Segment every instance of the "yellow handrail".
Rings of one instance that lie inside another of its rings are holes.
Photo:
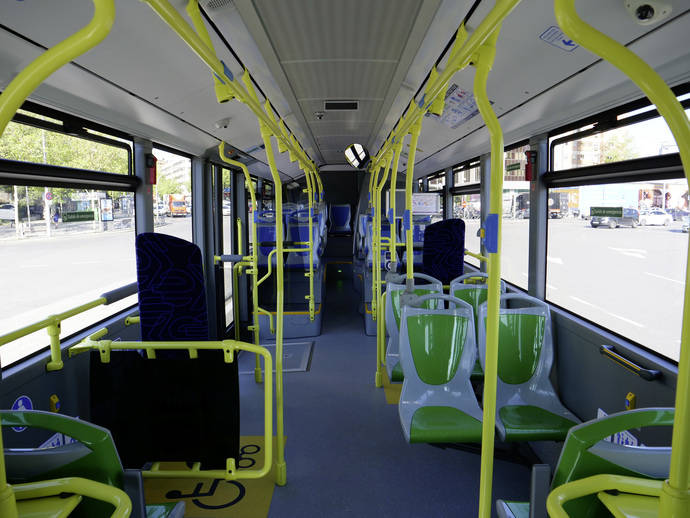
[[[0,137],[3,133],[6,126],[27,97],[50,75],[61,67],[97,45],[108,35],[115,19],[115,11],[114,0],[93,0],[94,6],[94,14],[90,22],[80,30],[46,51],[33,61],[14,78],[0,96]]]
[[[75,477],[64,478],[19,484],[12,486],[15,496],[18,501],[56,496],[64,494],[77,494],[105,502],[113,505],[115,509],[110,518],[128,518],[132,510],[132,503],[126,493],[118,488],[87,479]],[[11,518],[11,515],[2,514],[2,518]]]
[[[547,498],[546,505],[548,514],[552,518],[569,518],[568,514],[564,509],[564,504],[572,500],[603,491],[614,491],[659,497],[662,491],[662,481],[638,478],[618,475],[600,474],[570,482],[553,489]],[[666,518],[671,516],[660,512],[658,516]]]
[[[77,307],[55,315],[50,316],[40,321],[11,332],[4,335],[0,336],[0,347],[42,329],[46,329],[50,339],[51,360],[45,365],[48,371],[62,370],[63,364],[60,348],[60,340],[61,324],[63,320],[79,314],[98,306],[105,304],[107,300],[104,296],[92,301]]]
[[[585,23],[577,14],[573,0],[555,0],[554,6],[556,18],[561,28],[572,40],[616,66],[643,91],[665,119],[677,143],[686,178],[690,187],[690,121],[673,93],[660,76],[652,68],[629,49]],[[690,283],[686,275],[681,343],[676,392],[676,410],[674,422],[669,480],[664,483],[660,501],[660,516],[679,518],[687,515],[688,510],[690,473],[688,467],[690,463]],[[687,254],[686,272],[690,271],[690,253]]]
[[[488,258],[487,257],[480,254],[475,253],[471,252],[466,249],[465,248],[464,254],[477,259],[481,261],[487,262]]]
[[[215,53],[184,19],[168,0],[144,0],[163,20],[200,58],[223,83],[227,86],[228,90],[233,97],[247,105],[259,120],[269,131],[290,153],[296,160],[300,160],[305,166],[312,166],[312,162],[291,134],[287,136],[281,130],[280,126],[264,109],[252,89],[245,88],[237,81],[224,63],[218,59]],[[275,186],[277,194],[280,182]],[[203,29],[202,33],[206,31],[202,23]],[[246,87],[247,81],[243,79]]]
[[[0,425],[0,516],[8,518],[18,518],[15,495],[12,486],[7,483],[4,455],[2,431]]]
[[[405,196],[406,194],[406,208],[405,215],[403,219],[403,225],[406,230],[405,234],[407,258],[406,275],[408,288],[412,289],[414,271],[413,248],[413,228],[412,189],[414,170],[414,164],[419,136],[422,128],[422,119],[420,118],[416,123],[411,126],[410,131],[411,137],[409,146],[410,148],[407,164]],[[416,111],[416,107],[412,104],[411,111]]]
[[[474,54],[484,41],[492,34],[494,30],[518,4],[521,0],[497,0],[495,5],[485,18],[481,22],[474,32],[467,39],[464,25],[460,27],[444,71],[427,84],[424,96],[420,102],[411,106],[407,113],[398,121],[390,135],[376,154],[377,158],[385,155],[398,139],[410,133],[413,125],[421,120],[426,112],[436,100],[439,95],[445,95],[446,86],[456,72],[466,67]]]
[[[250,256],[248,257],[251,267],[247,273],[252,277],[252,293],[253,321],[250,327],[253,333],[255,346],[260,346],[258,313],[257,308],[259,307],[258,296],[258,242],[256,222],[251,226],[252,230],[252,240],[253,244]],[[245,164],[227,157],[225,151],[225,142],[221,142],[218,149],[220,158],[225,162],[241,170],[245,179],[245,186],[249,190],[252,210],[252,218],[256,213],[257,208],[255,192],[248,169]],[[237,301],[237,276],[239,269],[233,268],[233,309],[235,317],[235,338],[239,340],[239,330],[240,326],[239,317],[239,311]],[[259,355],[256,355],[255,362],[255,382],[260,383],[262,379],[262,375]],[[238,233],[238,243],[242,243],[241,226],[241,221],[238,217],[238,225],[240,229],[240,233]],[[198,9],[198,5],[194,0],[190,0],[190,4],[194,3]]]
[[[198,350],[222,350],[225,363],[232,363],[235,358],[235,352],[241,350],[263,356],[264,360],[266,380],[264,390],[264,447],[265,457],[264,464],[261,469],[245,470],[237,471],[235,459],[231,458],[226,459],[226,470],[158,470],[142,471],[143,476],[149,478],[217,478],[227,480],[262,478],[270,471],[272,462],[272,409],[273,399],[272,392],[273,386],[272,379],[273,367],[271,355],[266,348],[252,344],[235,340],[211,341],[155,342],[117,341],[100,339],[109,332],[106,327],[89,336],[82,342],[68,349],[71,356],[92,350],[98,350],[102,363],[109,363],[111,350],[143,350],[147,351],[166,350],[188,351],[191,359],[198,358]]]
[[[476,68],[474,83],[474,96],[480,113],[490,133],[491,149],[491,174],[490,183],[491,189],[489,214],[484,224],[487,231],[488,273],[488,286],[487,301],[485,379],[483,395],[483,406],[479,514],[479,518],[490,518],[492,505],[491,496],[493,473],[497,380],[500,285],[501,224],[503,183],[504,145],[502,130],[487,95],[486,88],[489,73],[493,65],[500,28],[500,24],[479,48],[474,60]],[[493,225],[493,232],[488,231]]]

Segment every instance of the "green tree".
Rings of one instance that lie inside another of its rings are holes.
[[[157,180],[157,187],[159,196],[167,194],[182,194],[183,190],[183,187],[181,183],[174,179],[169,177],[159,176]]]
[[[628,135],[607,135],[605,139],[603,140],[601,148],[601,157],[603,163],[609,163],[632,159],[635,158],[634,146],[632,138]]]

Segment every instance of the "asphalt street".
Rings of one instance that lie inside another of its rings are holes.
[[[606,228],[591,228],[587,221],[577,219],[549,220],[547,264],[547,300],[677,360],[679,350],[681,317],[688,235],[680,232],[680,222],[674,222],[670,227]],[[51,239],[37,237],[21,240],[6,239],[0,242],[0,278],[4,295],[0,300],[0,335],[97,298],[100,294],[136,280],[133,230],[114,230],[105,232],[54,234]],[[510,282],[526,288],[528,267],[528,220],[503,220],[502,276]],[[69,319],[63,326],[63,337],[134,302],[133,298],[113,306],[97,308],[80,317]],[[155,230],[191,240],[191,217],[177,219],[166,218],[166,223]],[[479,252],[478,220],[467,220],[466,248]],[[47,344],[47,335],[42,331],[16,344],[15,349]],[[6,365],[17,353],[9,347],[2,349],[0,359]]]

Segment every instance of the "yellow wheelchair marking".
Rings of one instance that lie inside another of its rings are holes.
[[[275,467],[266,477],[256,480],[245,480],[227,481],[219,479],[144,479],[145,499],[147,503],[153,503],[186,501],[185,517],[190,518],[210,517],[221,518],[267,518],[275,485]],[[241,436],[240,441],[240,458],[236,461],[239,471],[263,464],[264,436]],[[187,469],[187,464],[178,462],[160,462],[161,470],[170,469]],[[274,436],[274,452],[276,440]]]

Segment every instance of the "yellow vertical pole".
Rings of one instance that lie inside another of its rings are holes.
[[[11,486],[7,483],[5,467],[4,454],[2,435],[1,424],[0,425],[0,515],[4,518],[17,518],[18,514],[16,504],[14,493]]]
[[[286,466],[284,449],[283,392],[283,332],[284,310],[284,270],[282,200],[282,183],[275,162],[271,137],[271,131],[265,124],[261,123],[261,132],[268,161],[275,187],[276,215],[276,274],[277,284],[276,300],[277,304],[276,319],[276,430],[277,437],[276,468],[276,484],[283,486],[287,483]]]
[[[412,222],[413,218],[412,199],[412,191],[414,168],[414,164],[419,136],[422,128],[422,119],[420,118],[410,129],[411,138],[410,143],[410,148],[407,165],[406,178],[406,210],[403,219],[403,224],[406,231],[406,241],[407,265],[406,269],[407,287],[412,288],[414,268],[413,253],[413,227]],[[418,110],[417,106],[413,104],[410,107],[411,110]]]
[[[309,263],[309,272],[304,275],[309,278],[309,295],[305,296],[308,301],[308,305],[310,321],[313,321],[315,317],[314,290],[314,271],[313,266],[315,250],[314,250],[313,227],[313,195],[314,191],[313,184],[313,180],[310,173],[309,167],[306,164],[303,169],[305,173],[305,179],[307,184],[308,206],[308,229],[309,237],[308,241],[309,251],[308,255]]]
[[[378,174],[381,168],[378,162],[372,167],[372,176],[370,180],[370,204],[372,220],[372,289],[372,295],[371,308],[373,321],[377,319],[376,311],[378,306],[378,301],[376,298],[376,272],[377,272],[375,259],[377,251],[376,232],[376,219],[377,207],[375,203],[375,187],[377,183]]]
[[[404,141],[404,137],[400,137],[394,146],[394,156],[391,174],[390,191],[390,209],[392,214],[391,229],[390,251],[393,265],[392,266],[392,271],[397,271],[397,232],[394,232],[396,220],[396,210],[397,180],[399,161]],[[408,261],[410,259],[408,255]]]
[[[484,223],[485,233],[485,244],[488,254],[488,280],[486,356],[482,430],[479,511],[479,518],[491,518],[491,507],[494,446],[497,379],[499,310],[500,298],[500,276],[501,226],[504,150],[502,129],[487,97],[486,88],[488,76],[494,61],[500,24],[481,46],[474,60],[476,71],[474,82],[474,96],[481,115],[490,133],[491,147],[491,166],[489,215]]]
[[[258,278],[258,244],[256,223],[251,224],[252,232],[252,251],[250,257],[251,266],[247,272],[252,278],[252,325],[248,328],[253,332],[254,344],[260,346],[259,329],[259,315],[258,288],[257,284]],[[253,218],[257,209],[256,196],[249,172],[245,164],[229,158],[225,154],[225,142],[221,142],[219,146],[219,154],[222,160],[231,165],[240,169],[243,173],[246,187],[250,194],[251,206],[252,210],[251,213]],[[260,355],[256,353],[255,358],[255,380],[258,384],[262,382],[262,375]],[[242,242],[241,238],[242,232],[241,220],[237,218],[238,231],[239,255],[243,255]],[[235,325],[236,339],[239,340],[239,311],[236,304],[234,304],[236,319]],[[243,266],[238,263],[233,270],[234,289],[237,290],[237,274],[239,269]]]
[[[690,183],[690,123],[681,105],[660,76],[646,63],[630,50],[587,24],[577,14],[573,0],[555,0],[554,7],[557,21],[565,33],[577,43],[616,66],[634,82],[655,105],[668,124],[678,146],[686,177]],[[659,516],[670,518],[686,517],[690,515],[689,467],[690,463],[690,283],[686,274],[681,345],[676,392],[676,406],[672,442],[672,449],[669,478],[664,484],[660,498]],[[690,272],[690,243],[687,259],[686,272]]]
[[[376,243],[374,250],[372,261],[372,266],[375,276],[373,279],[374,290],[373,297],[376,301],[377,335],[376,348],[377,346],[377,357],[380,356],[380,352],[383,348],[383,342],[385,342],[385,331],[378,320],[383,320],[385,317],[385,309],[381,304],[381,300],[382,286],[380,260],[382,248],[381,239],[381,215],[380,204],[382,204],[381,196],[381,192],[388,178],[388,174],[393,157],[393,153],[389,153],[384,157],[385,163],[384,170],[380,180],[375,187],[374,202],[375,209],[374,230],[374,240]],[[375,309],[372,306],[372,316]]]

